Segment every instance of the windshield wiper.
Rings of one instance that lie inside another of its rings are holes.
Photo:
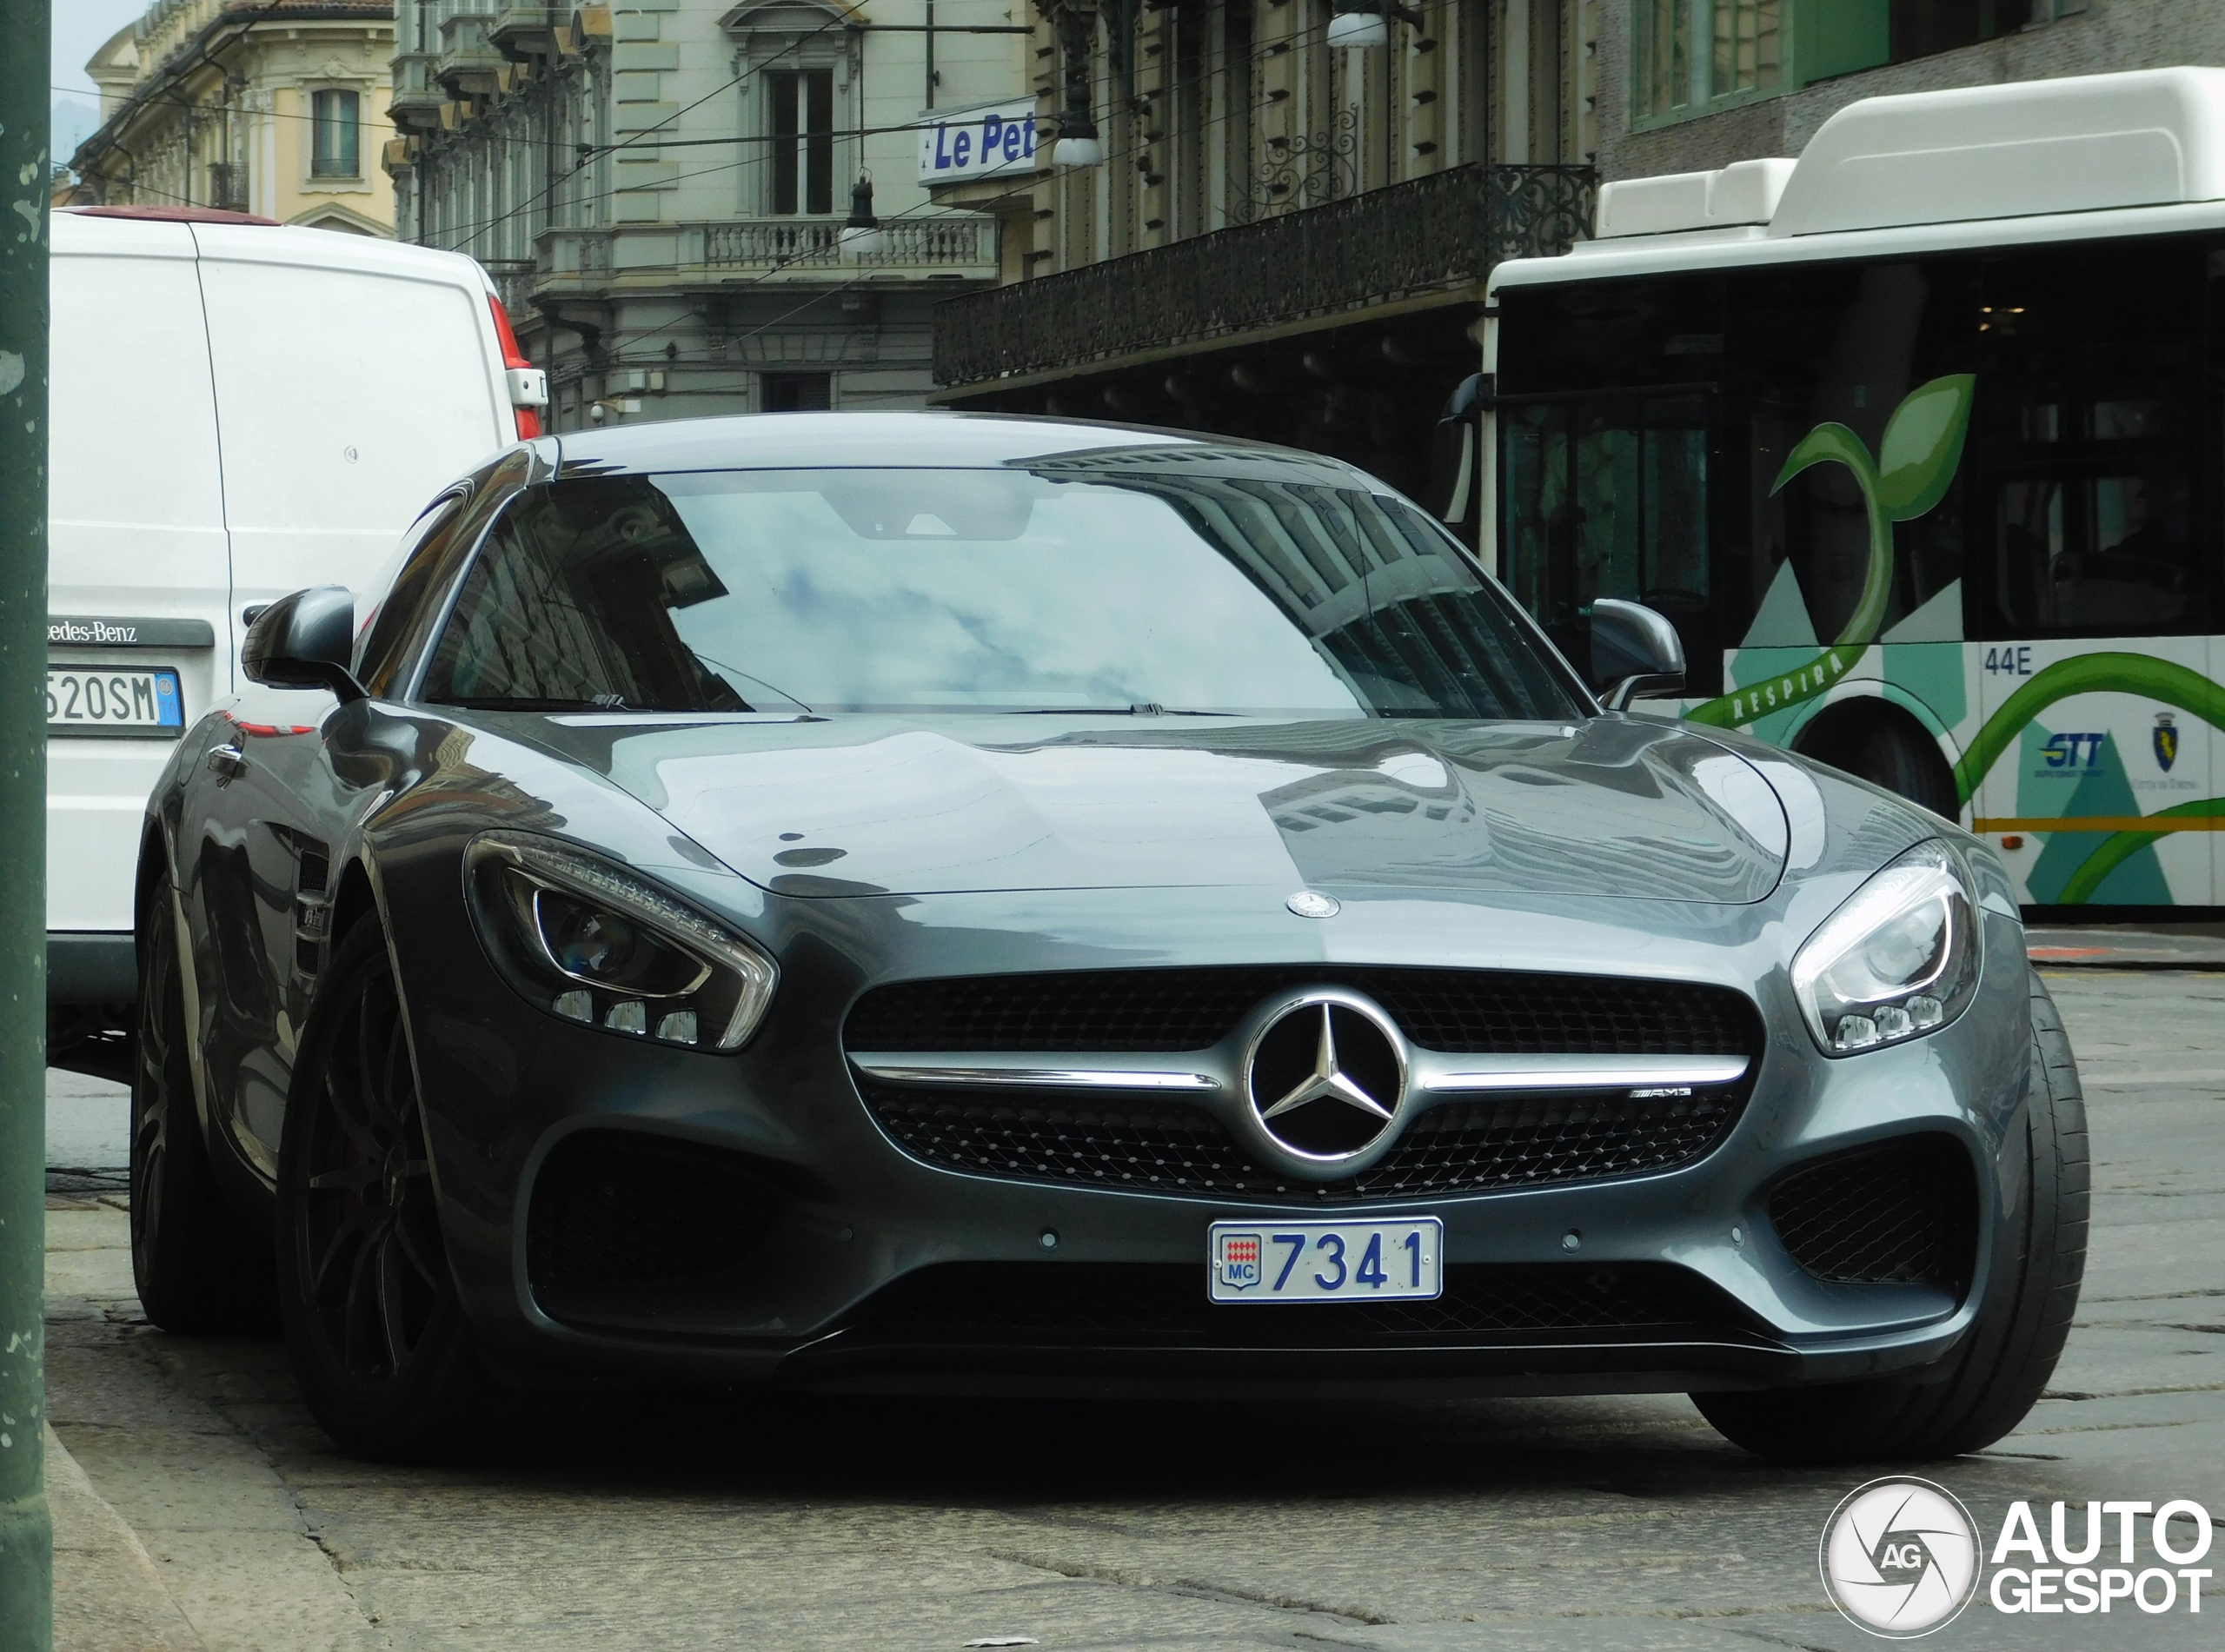
[[[1142,702],[1126,706],[1108,707],[1064,707],[1030,708],[1010,711],[1004,714],[1033,716],[1067,715],[1106,715],[1208,717],[1219,718],[1240,716],[1240,713],[1172,707],[1152,702]]]
[[[596,700],[540,698],[451,697],[428,701],[434,705],[463,709],[529,713],[583,713],[611,709]]]

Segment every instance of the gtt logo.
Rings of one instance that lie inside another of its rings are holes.
[[[2046,765],[2052,769],[2074,768],[2091,768],[2097,766],[2102,747],[2107,738],[2105,733],[2069,733],[2053,734],[2042,747]]]

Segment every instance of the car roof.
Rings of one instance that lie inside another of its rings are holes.
[[[1266,444],[1142,426],[1050,417],[927,410],[744,415],[660,421],[612,429],[567,433],[558,438],[560,474],[636,474],[712,469],[865,467],[975,468],[1058,455],[1115,449],[1199,448],[1249,449],[1265,454],[1282,452]],[[1320,463],[1318,455],[1294,455]]]

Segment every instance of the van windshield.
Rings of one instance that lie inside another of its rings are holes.
[[[1219,476],[1138,459],[1133,471],[1042,460],[1024,469],[818,469],[582,478],[536,488],[514,504],[479,554],[426,676],[425,697],[445,703],[550,709],[589,706],[662,711],[1162,712],[1269,715],[1564,719],[1583,714],[1580,690],[1453,542],[1402,500],[1323,482],[1324,469],[1258,460]]]

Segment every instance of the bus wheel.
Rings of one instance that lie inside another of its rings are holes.
[[[1959,818],[1959,802],[1952,773],[1936,741],[1910,713],[1883,700],[1864,697],[1827,708],[1803,729],[1794,744],[1797,752],[1893,792],[1949,820]]]

